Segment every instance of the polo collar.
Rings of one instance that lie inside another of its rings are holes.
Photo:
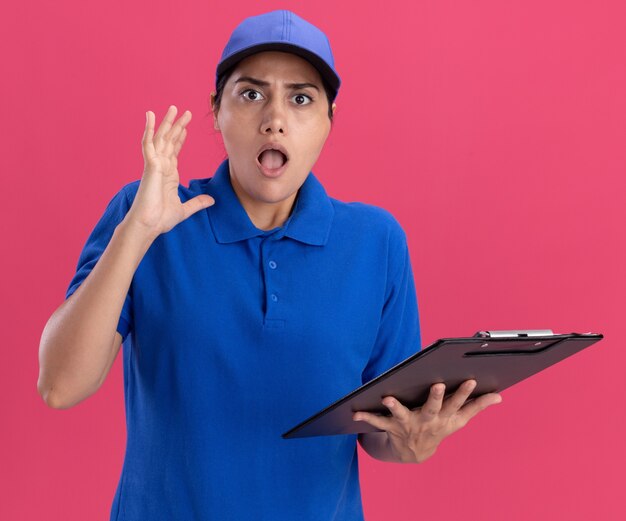
[[[321,246],[327,243],[334,214],[334,208],[323,186],[312,172],[309,173],[297,195],[294,209],[282,228],[276,228],[277,236],[286,236],[304,243]],[[231,184],[229,169],[229,161],[227,157],[219,166],[214,176],[208,184],[208,193],[215,199],[215,203],[207,208],[211,227],[218,243],[230,243],[263,235],[268,235],[268,231],[259,229],[253,224],[238,198]]]

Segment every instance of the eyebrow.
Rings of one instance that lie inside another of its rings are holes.
[[[239,78],[233,83],[248,82],[254,84],[258,86],[266,87],[270,85],[270,83],[265,81],[248,76],[243,76]],[[312,83],[305,82],[301,83],[287,83],[286,86],[293,89],[302,89],[308,87],[314,88],[319,91],[319,87]]]

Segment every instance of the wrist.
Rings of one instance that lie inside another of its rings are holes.
[[[149,228],[142,224],[128,217],[128,214],[117,226],[114,233],[123,237],[134,244],[140,245],[142,250],[146,251],[154,241],[160,234],[154,230]]]

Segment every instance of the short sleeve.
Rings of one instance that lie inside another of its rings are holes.
[[[66,301],[87,277],[98,261],[111,239],[116,227],[124,218],[130,207],[125,186],[111,199],[100,219],[95,226],[88,238],[79,257],[76,272],[70,283],[65,296]],[[130,290],[125,299],[119,320],[117,330],[124,341],[130,331],[133,323]]]
[[[395,240],[396,246],[391,245],[389,249],[389,265],[386,292],[379,327],[374,345],[368,362],[362,374],[362,382],[365,383],[374,378],[415,353],[421,349],[421,339],[417,300],[413,274],[405,232],[399,229],[401,238]]]

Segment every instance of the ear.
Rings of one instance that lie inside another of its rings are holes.
[[[332,107],[331,106],[333,116],[334,116],[336,109],[336,103],[333,102]]]
[[[215,103],[216,93],[214,90],[210,95],[211,110],[212,110],[214,122],[214,129],[219,131],[220,130],[216,112],[215,111]]]

